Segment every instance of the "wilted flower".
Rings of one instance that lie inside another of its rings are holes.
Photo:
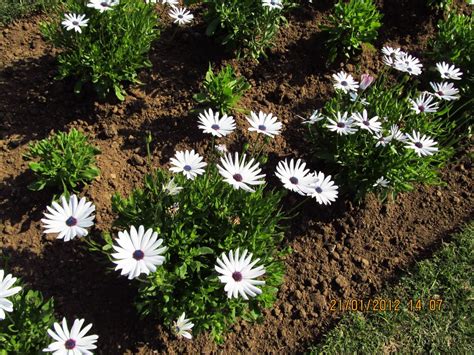
[[[392,139],[392,137],[390,136],[383,136],[381,132],[377,132],[374,135],[375,140],[376,138],[376,147],[380,146],[385,147]]]
[[[450,65],[444,62],[440,62],[436,64],[436,67],[440,74],[442,79],[461,80],[461,77],[463,73],[457,68],[453,65],[450,66]]]
[[[359,86],[357,82],[353,78],[351,74],[348,74],[343,71],[340,72],[332,75],[332,76],[334,80],[334,84],[333,85],[336,90],[341,90],[345,93],[347,93],[351,91],[357,91],[357,90]]]
[[[81,330],[84,320],[85,319],[75,319],[71,331],[69,331],[66,319],[64,317],[62,321],[62,327],[58,322],[54,323],[54,330],[48,329],[48,333],[55,341],[42,351],[44,352],[53,352],[58,355],[82,355],[80,354],[88,355],[92,354],[91,350],[98,348],[95,344],[98,338],[98,335],[90,335],[86,336],[87,332],[91,329],[92,324],[89,324]]]
[[[327,127],[329,130],[334,131],[341,135],[346,135],[356,133],[357,129],[353,127],[354,122],[352,118],[348,117],[348,113],[346,112],[341,116],[341,112],[337,112],[337,116],[335,120],[328,118],[327,118],[330,123]]]
[[[80,15],[72,13],[68,13],[70,14],[65,14],[65,18],[62,22],[62,25],[69,31],[74,29],[77,32],[81,33],[82,31],[81,27],[86,27],[89,20],[84,17],[87,15]]]
[[[226,284],[224,289],[227,294],[228,298],[236,298],[240,295],[246,300],[248,300],[248,296],[254,297],[263,292],[255,285],[264,285],[266,281],[254,280],[258,277],[264,274],[265,270],[263,266],[254,267],[254,265],[258,263],[259,259],[255,259],[252,263],[252,252],[247,257],[247,249],[239,256],[239,248],[234,252],[230,250],[228,258],[225,253],[222,253],[221,258],[217,258],[217,265],[215,265],[215,270],[221,274],[219,278],[221,282]]]
[[[361,80],[359,85],[359,89],[361,90],[365,90],[367,88],[372,84],[375,79],[374,77],[369,74],[362,74],[361,76]]]
[[[76,195],[71,195],[68,201],[63,195],[61,198],[62,207],[56,201],[52,202],[52,207],[47,206],[48,213],[44,213],[45,218],[41,219],[46,234],[53,233],[59,233],[56,239],[64,239],[65,242],[69,241],[77,236],[82,237],[88,235],[88,231],[86,228],[92,227],[95,216],[91,215],[95,210],[95,206],[91,202],[87,202],[85,197],[81,198],[79,202]]]
[[[232,185],[236,189],[242,189],[249,192],[254,192],[254,190],[247,185],[257,185],[264,184],[265,180],[258,180],[265,177],[265,174],[260,174],[261,170],[258,163],[253,164],[255,160],[252,158],[247,164],[245,161],[246,157],[245,153],[240,161],[237,151],[235,154],[235,160],[232,159],[232,155],[228,154],[224,157],[221,158],[221,162],[222,166],[218,165],[219,173],[223,176],[225,181]]]
[[[188,339],[192,339],[192,336],[190,332],[194,325],[190,320],[185,318],[185,312],[183,312],[179,318],[174,322],[173,327],[174,333],[179,337],[184,337]]]
[[[416,100],[408,99],[412,106],[411,108],[416,114],[425,113],[430,113],[437,112],[438,108],[438,104],[437,102],[431,103],[433,101],[433,97],[426,92],[423,92]]]
[[[216,150],[220,153],[222,154],[227,152],[228,150],[225,144],[219,144],[216,146]]]
[[[436,83],[430,82],[430,84],[434,91],[434,95],[439,99],[450,101],[459,99],[459,91],[458,89],[454,87],[453,83],[445,82],[440,83]]]
[[[261,133],[273,138],[274,136],[279,134],[282,127],[282,122],[277,121],[277,117],[272,114],[273,113],[266,114],[260,111],[258,115],[252,111],[251,113],[251,117],[246,117],[247,121],[250,123],[251,127],[249,127],[249,131],[254,131],[258,133]]]
[[[302,122],[303,123],[309,124],[313,124],[319,121],[324,120],[325,117],[318,111],[320,110],[315,110],[307,120],[304,119]],[[299,115],[298,117],[300,117]]]
[[[204,133],[209,133],[215,136],[220,137],[225,136],[231,133],[236,128],[235,122],[232,116],[227,116],[225,113],[221,118],[219,112],[214,113],[211,108],[203,114],[201,112],[198,117],[200,125],[198,127],[203,130]]]
[[[185,151],[180,151],[176,152],[175,157],[170,159],[171,164],[173,165],[169,170],[176,173],[182,172],[186,178],[192,180],[198,176],[204,173],[204,168],[208,163],[203,162],[203,158],[193,150],[187,150]]]
[[[119,4],[119,0],[90,0],[90,1],[87,5],[87,7],[90,7],[99,10],[100,13],[110,10],[115,6]]]
[[[389,184],[391,182],[383,177],[383,176],[376,180],[376,181],[373,185],[373,187],[380,187],[387,188]]]
[[[359,96],[357,92],[351,92],[349,93],[350,99],[350,101],[353,102],[359,101],[362,105],[366,106],[369,105],[369,102],[364,98],[360,96]]]
[[[406,148],[413,149],[418,156],[426,156],[433,155],[434,152],[438,151],[438,148],[434,146],[438,143],[425,135],[421,136],[421,134],[413,130],[412,135],[408,134],[407,135],[409,142]]]
[[[172,7],[169,13],[169,16],[174,20],[173,22],[178,24],[179,25],[184,25],[189,23],[193,20],[194,16],[192,15],[190,11],[185,8],[176,7]]]
[[[4,270],[0,270],[0,321],[4,319],[6,315],[5,312],[13,312],[13,303],[9,300],[7,298],[17,293],[21,290],[21,286],[11,287],[16,281],[18,279],[9,274],[4,277]]]
[[[144,226],[139,226],[138,230],[132,225],[130,232],[126,231],[119,232],[116,241],[119,245],[113,245],[113,248],[116,252],[111,255],[115,260],[113,262],[117,265],[115,270],[122,270],[120,275],[127,275],[130,280],[137,277],[143,273],[148,274],[156,271],[156,266],[162,265],[166,258],[161,255],[167,250],[167,247],[159,247],[163,244],[163,239],[158,239],[158,233],[154,231],[150,228],[145,231]]]
[[[330,175],[326,177],[322,172],[317,172],[319,173],[314,173],[315,182],[311,188],[310,192],[307,195],[315,198],[319,204],[323,204],[325,205],[330,204],[335,201],[338,195],[338,186],[334,184],[332,180]]]
[[[179,186],[174,182],[174,178],[170,179],[167,184],[164,184],[162,185],[163,191],[165,194],[172,196],[179,194],[179,192],[184,188],[180,186]]]

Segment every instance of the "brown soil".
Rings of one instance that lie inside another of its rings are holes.
[[[132,304],[135,293],[126,280],[105,272],[105,266],[80,247],[80,241],[63,243],[41,233],[40,219],[53,191],[29,192],[26,187],[33,179],[21,157],[30,141],[44,138],[51,132],[75,127],[87,133],[102,152],[98,161],[102,176],[83,191],[97,206],[97,222],[93,234],[110,229],[114,217],[110,204],[113,191],[126,194],[139,185],[146,170],[144,146],[146,131],[153,133],[153,165],[164,166],[177,148],[191,147],[205,155],[208,142],[197,127],[195,116],[188,112],[195,107],[192,96],[197,90],[210,61],[216,64],[230,62],[251,82],[252,88],[241,102],[246,109],[272,111],[284,122],[286,129],[269,149],[271,161],[290,155],[304,157],[307,149],[298,115],[306,116],[332,94],[330,75],[340,66],[326,67],[319,28],[332,7],[332,1],[316,1],[313,7],[305,6],[291,13],[289,26],[282,31],[268,59],[258,63],[230,60],[204,35],[202,24],[178,31],[172,43],[167,40],[172,30],[165,30],[151,55],[153,69],[140,74],[145,85],[130,89],[130,94],[123,103],[98,103],[88,94],[78,97],[72,94],[72,82],[54,80],[56,69],[53,50],[42,41],[38,28],[40,17],[34,17],[0,30],[0,199],[0,244],[14,272],[46,295],[55,297],[58,316],[83,317],[94,324],[94,331],[100,335],[100,352],[106,354],[168,352],[272,352],[293,353],[318,340],[322,334],[340,316],[327,310],[331,299],[370,298],[417,259],[426,257],[460,225],[471,218],[473,202],[471,162],[465,157],[443,170],[444,187],[419,187],[411,194],[402,194],[396,202],[383,205],[370,196],[362,206],[355,207],[341,199],[333,206],[324,209],[313,202],[306,203],[301,214],[293,220],[287,241],[294,251],[286,260],[287,274],[275,307],[266,313],[263,324],[248,324],[243,321],[234,326],[223,345],[217,346],[205,335],[198,336],[191,342],[176,340],[156,322],[139,320]],[[427,47],[427,41],[433,34],[437,17],[425,7],[425,0],[380,3],[385,20],[376,48],[386,44],[401,45],[404,49],[420,56]],[[359,63],[346,64],[346,69],[374,72],[382,65],[373,51],[365,50]],[[241,129],[225,142],[237,149],[250,137]],[[288,199],[289,207],[299,202],[295,195]],[[238,125],[245,128],[243,115],[237,115]]]

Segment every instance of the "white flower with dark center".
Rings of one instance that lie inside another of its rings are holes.
[[[399,70],[400,71],[407,72],[408,74],[417,76],[417,75],[421,74],[423,65],[420,63],[419,59],[414,57],[409,54],[404,53],[404,54],[397,58],[394,64],[395,69]]]
[[[126,231],[119,232],[116,241],[119,245],[113,245],[113,248],[116,252],[111,255],[115,260],[113,262],[117,265],[115,270],[122,270],[120,275],[127,275],[130,280],[137,277],[143,273],[147,275],[151,272],[156,272],[156,266],[162,265],[166,258],[162,255],[167,249],[167,247],[159,247],[163,244],[163,239],[158,239],[158,233],[154,231],[150,228],[145,231],[144,226],[139,226],[138,230],[132,225],[130,232]]]
[[[184,188],[180,186],[179,186],[175,183],[174,178],[170,180],[169,179],[168,183],[162,185],[163,192],[168,195],[173,196],[179,194],[179,192]]]
[[[115,6],[119,4],[119,0],[90,0],[88,4],[87,3],[87,7],[90,7],[99,10],[100,13],[110,10]]]
[[[430,84],[434,91],[434,96],[435,96],[439,99],[450,101],[459,99],[459,91],[458,89],[454,87],[453,83],[445,82],[440,83],[436,83],[430,82]]]
[[[173,326],[173,330],[177,337],[183,337],[188,339],[192,339],[192,336],[190,332],[194,325],[190,320],[185,318],[185,312],[183,312],[179,318],[174,322]]]
[[[392,140],[391,136],[383,136],[381,132],[376,132],[373,136],[376,140],[376,147],[380,146],[384,147]]]
[[[389,184],[391,182],[383,177],[383,176],[376,180],[376,181],[373,185],[373,187],[380,187],[387,188]]]
[[[402,142],[406,142],[407,138],[405,134],[402,132],[398,126],[394,124],[390,128],[390,136],[389,134],[390,140],[396,140]]]
[[[231,251],[230,250],[228,258],[225,253],[222,253],[221,258],[217,258],[217,265],[215,265],[215,270],[223,276],[219,276],[220,281],[226,285],[224,289],[227,294],[228,298],[238,298],[239,294],[246,300],[248,300],[248,296],[254,297],[263,292],[255,285],[262,285],[266,282],[261,280],[256,280],[256,278],[264,274],[265,272],[264,266],[253,267],[258,263],[259,259],[252,260],[252,253],[248,254],[246,249],[240,256],[238,248],[235,252]]]
[[[311,191],[307,195],[312,197],[316,199],[318,203],[326,205],[330,204],[335,201],[338,195],[338,186],[331,180],[331,176],[329,174],[327,177],[321,172],[313,173],[313,175],[316,180],[315,184],[311,187]]]
[[[314,124],[319,121],[324,120],[325,117],[318,111],[320,110],[315,110],[307,120],[305,118],[302,122],[302,123],[307,124]],[[299,115],[298,117],[300,117]]]
[[[430,113],[437,112],[438,108],[438,103],[436,102],[432,103],[433,99],[433,96],[426,92],[423,92],[416,100],[408,99],[412,106],[411,108],[416,114],[425,113]]]
[[[77,32],[81,33],[82,31],[81,27],[86,27],[89,20],[84,17],[87,15],[80,15],[72,13],[68,13],[70,14],[65,14],[65,18],[62,22],[62,24],[66,29],[67,31],[74,30]]]
[[[55,341],[42,351],[44,352],[54,352],[55,355],[90,355],[94,354],[89,350],[93,350],[97,348],[96,344],[99,335],[90,335],[86,336],[87,332],[91,329],[92,324],[89,324],[82,329],[81,329],[85,319],[75,319],[72,327],[70,331],[69,330],[66,319],[64,317],[61,325],[55,321],[54,326],[54,332],[52,329],[48,329],[48,333]]]
[[[61,198],[61,202],[62,206],[56,202],[52,202],[52,207],[47,206],[47,211],[50,213],[45,212],[43,216],[47,217],[40,220],[43,223],[44,233],[58,233],[57,239],[64,239],[65,242],[72,240],[77,236],[82,237],[88,234],[87,228],[92,227],[95,216],[91,214],[95,211],[95,207],[91,202],[87,202],[85,197],[81,198],[79,202],[76,195],[71,195],[68,201],[63,195]]]
[[[265,180],[258,180],[265,177],[265,174],[259,174],[262,170],[257,162],[255,165],[253,157],[250,162],[246,163],[246,154],[243,155],[242,159],[239,159],[238,153],[236,151],[234,161],[231,154],[227,154],[226,156],[221,158],[221,165],[217,166],[220,174],[223,176],[225,181],[230,184],[236,189],[242,189],[249,192],[254,192],[254,189],[247,185],[257,185],[264,184]]]
[[[403,55],[407,54],[399,49],[401,48],[393,48],[389,46],[384,46],[382,49],[382,53],[384,54],[383,59],[383,61],[385,64],[393,67],[397,59]]]
[[[194,16],[192,15],[190,11],[185,8],[176,7],[172,7],[169,13],[169,16],[174,20],[173,22],[178,24],[179,25],[184,25],[189,23],[193,20]]]
[[[355,133],[358,130],[353,126],[354,122],[352,118],[348,117],[348,113],[346,112],[341,116],[341,112],[337,112],[337,116],[335,120],[328,118],[326,119],[331,123],[327,125],[327,128],[332,131],[336,132],[341,135],[346,135]]]
[[[282,9],[283,7],[282,0],[262,0],[262,5],[263,7],[267,7],[271,9]]]
[[[173,165],[169,170],[176,173],[182,172],[186,178],[192,180],[198,176],[204,173],[204,168],[207,164],[206,162],[203,162],[203,158],[193,150],[188,150],[184,151],[180,151],[176,152],[175,157],[170,159],[171,164]]]
[[[220,137],[225,136],[231,133],[236,127],[235,121],[232,116],[227,116],[225,113],[221,118],[219,112],[214,113],[210,108],[207,112],[201,113],[198,115],[200,125],[198,127],[203,130],[204,133],[209,133],[215,136]]]
[[[6,315],[5,312],[13,312],[13,303],[9,300],[7,298],[17,293],[21,290],[21,286],[11,287],[16,281],[18,279],[9,274],[4,277],[4,270],[0,270],[0,321],[4,319]]]
[[[282,127],[282,123],[278,121],[277,117],[272,114],[273,113],[266,114],[260,111],[258,115],[252,111],[251,113],[251,117],[246,117],[247,121],[250,123],[251,127],[249,127],[249,131],[254,131],[258,133],[261,133],[268,136],[273,138],[274,136],[279,134]]]
[[[299,159],[295,162],[292,158],[288,164],[288,160],[280,161],[276,168],[276,172],[275,174],[281,181],[284,185],[285,188],[298,193],[302,195],[309,193],[312,187],[316,183],[316,179],[310,171],[309,169],[306,169],[306,163]]]
[[[461,80],[461,77],[463,73],[457,68],[453,65],[450,66],[448,63],[442,62],[436,63],[436,67],[440,74],[442,79]]]
[[[438,148],[434,146],[437,144],[434,140],[429,137],[425,135],[421,136],[421,134],[413,130],[412,135],[407,134],[408,141],[409,139],[408,145],[405,146],[406,148],[413,149],[418,156],[426,156],[433,155],[434,152],[438,151]]]
[[[345,93],[347,93],[351,91],[357,91],[359,84],[353,78],[351,74],[348,74],[343,71],[340,72],[332,75],[332,76],[334,80],[334,84],[333,85],[336,90],[341,90]]]
[[[369,119],[367,115],[367,111],[364,109],[362,113],[362,114],[357,112],[352,115],[352,117],[355,121],[354,124],[358,126],[362,129],[369,131],[371,133],[379,132],[381,129],[381,122],[379,122],[379,120],[378,116],[375,116]]]

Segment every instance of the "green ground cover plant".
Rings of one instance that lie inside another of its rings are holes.
[[[472,339],[474,335],[473,282],[473,271],[474,259],[472,251],[474,247],[474,225],[471,221],[461,233],[454,235],[449,243],[445,243],[440,251],[431,258],[420,262],[393,287],[387,289],[380,295],[380,299],[400,300],[399,310],[369,313],[352,312],[344,315],[339,324],[324,336],[323,342],[311,348],[311,354],[338,354],[398,352],[417,354],[425,353],[436,354],[465,354],[474,352]]]

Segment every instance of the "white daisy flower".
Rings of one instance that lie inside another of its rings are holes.
[[[393,48],[389,46],[384,46],[382,49],[382,53],[384,54],[383,58],[383,62],[387,65],[392,67],[394,66],[397,59],[403,55],[407,54],[399,49],[401,48]]]
[[[354,120],[354,124],[362,129],[369,131],[371,133],[379,132],[381,129],[381,123],[378,116],[375,116],[369,119],[367,115],[367,111],[364,109],[362,113],[362,114],[357,112],[352,115],[352,117]]]
[[[416,100],[408,99],[412,106],[411,108],[416,114],[425,113],[430,113],[437,112],[438,108],[438,103],[436,102],[432,103],[433,99],[433,96],[426,92],[423,92]]]
[[[299,193],[300,195],[304,195],[310,192],[312,186],[316,183],[316,179],[310,171],[309,169],[306,169],[306,163],[299,159],[295,162],[292,158],[288,164],[288,160],[280,161],[276,168],[276,172],[275,174],[281,181],[286,189]]]
[[[232,159],[232,155],[228,154],[224,157],[221,158],[221,162],[222,166],[217,165],[219,172],[226,182],[230,184],[236,189],[242,189],[249,192],[254,192],[254,189],[253,189],[247,185],[257,185],[264,184],[265,180],[258,180],[265,177],[265,174],[260,174],[261,170],[258,163],[253,164],[255,160],[252,158],[249,163],[245,163],[246,157],[245,153],[240,161],[237,151],[235,154],[235,160]]]
[[[437,144],[434,140],[429,137],[425,135],[421,136],[421,134],[413,130],[412,135],[408,134],[407,135],[409,142],[405,147],[411,149],[415,150],[415,153],[419,156],[424,156],[433,155],[434,152],[438,151],[438,148],[434,146]]]
[[[224,289],[227,294],[228,298],[238,298],[239,294],[246,300],[248,300],[248,296],[254,297],[263,292],[256,285],[264,285],[266,281],[254,280],[266,272],[263,265],[254,268],[254,265],[258,263],[259,259],[252,260],[252,252],[247,257],[247,249],[239,256],[239,248],[234,252],[230,250],[228,258],[225,253],[222,253],[221,258],[217,258],[217,265],[215,265],[215,270],[221,274],[219,278],[221,282],[226,284]]]
[[[364,90],[368,88],[373,82],[375,79],[374,77],[369,74],[362,74],[361,77],[361,79],[359,87],[360,90]]]
[[[316,199],[319,204],[323,204],[325,205],[330,204],[335,201],[338,195],[338,186],[334,184],[334,183],[331,179],[331,175],[326,176],[322,172],[314,173],[316,180],[315,184],[311,187],[311,191],[307,195]]]
[[[459,99],[459,91],[458,89],[454,87],[453,83],[445,82],[440,83],[436,83],[430,82],[430,86],[433,88],[434,92],[433,94],[439,99],[450,101]]]
[[[68,201],[63,195],[61,198],[61,202],[62,206],[56,202],[52,202],[52,207],[48,206],[47,207],[48,212],[43,213],[46,218],[41,219],[42,227],[45,228],[44,233],[58,233],[57,239],[64,239],[65,242],[72,240],[77,236],[82,237],[88,235],[88,231],[86,228],[92,227],[95,216],[91,215],[95,210],[95,206],[90,202],[86,202],[86,198],[82,197],[78,203],[77,195],[71,195]]]
[[[169,16],[174,20],[173,22],[178,24],[179,25],[184,25],[189,23],[193,20],[194,16],[192,15],[190,11],[183,7],[184,8],[176,7],[172,7],[169,13]]]
[[[179,337],[183,337],[188,339],[192,339],[192,336],[190,332],[194,325],[190,320],[185,318],[185,312],[183,312],[179,318],[174,322],[173,327],[174,333]]]
[[[277,117],[272,114],[273,113],[266,114],[260,111],[258,115],[252,111],[251,113],[251,117],[246,117],[247,121],[250,123],[251,127],[249,127],[249,131],[254,131],[258,133],[261,133],[268,136],[273,138],[274,136],[279,134],[282,127],[282,123],[278,121]]]
[[[156,272],[156,266],[162,265],[166,258],[162,255],[167,249],[167,247],[159,247],[163,244],[163,239],[158,239],[158,233],[154,232],[152,228],[145,230],[144,226],[139,226],[138,230],[132,225],[130,232],[126,231],[119,232],[116,241],[119,245],[113,245],[113,249],[117,252],[111,255],[115,260],[113,262],[117,265],[115,270],[122,270],[120,275],[127,275],[130,280],[137,277],[143,273],[147,275],[151,272]]]
[[[235,121],[232,116],[227,116],[225,113],[221,118],[219,112],[214,113],[210,108],[207,112],[201,113],[198,115],[200,125],[198,127],[203,130],[204,133],[209,133],[215,136],[220,137],[225,136],[231,133],[236,127]]]
[[[333,85],[336,90],[341,90],[345,93],[347,93],[351,91],[357,91],[357,90],[359,86],[358,82],[354,80],[351,74],[348,74],[343,71],[338,72],[340,73],[334,74],[332,76],[334,80],[334,81]]]
[[[207,165],[207,162],[203,162],[203,158],[193,150],[188,150],[184,151],[180,151],[176,152],[175,157],[170,159],[171,164],[173,165],[169,170],[175,173],[182,172],[187,179],[193,180],[199,175],[204,174],[204,169],[201,169]]]
[[[373,136],[376,140],[376,147],[380,146],[385,147],[392,139],[392,137],[390,136],[383,136],[381,132],[375,132]]]
[[[402,142],[406,142],[407,138],[405,134],[402,132],[398,126],[394,124],[390,128],[390,136],[389,134],[390,140],[396,140]]]
[[[168,195],[173,196],[179,194],[179,192],[184,188],[180,186],[178,186],[175,182],[173,177],[172,179],[168,181],[168,183],[162,185],[163,192]]]
[[[0,270],[0,321],[6,318],[5,312],[13,312],[13,303],[6,298],[12,296],[20,291],[22,287],[18,286],[12,288],[11,286],[16,282],[17,278],[13,277],[10,273],[4,277],[4,270]]]
[[[54,323],[54,332],[51,328],[47,330],[48,333],[55,341],[42,351],[44,352],[53,352],[57,355],[90,355],[94,354],[89,350],[93,350],[97,348],[96,344],[99,335],[90,335],[86,336],[87,332],[91,329],[92,324],[89,324],[81,330],[84,320],[85,319],[75,319],[71,330],[69,331],[66,319],[64,317],[62,321],[62,327],[58,322]]]
[[[77,32],[81,33],[82,31],[81,27],[86,27],[89,20],[84,17],[87,16],[82,14],[82,15],[72,13],[66,14],[65,13],[65,18],[62,22],[62,24],[66,29],[67,31],[74,30]]]
[[[404,53],[399,57],[395,60],[394,67],[396,69],[403,72],[407,72],[408,74],[417,76],[418,75],[422,73],[422,69],[423,65],[420,63],[419,59],[410,55],[411,54]]]
[[[103,13],[105,11],[111,10],[113,7],[119,4],[119,0],[90,0],[88,4],[87,3],[87,7],[90,7],[99,10],[100,13]]]
[[[263,7],[267,7],[272,10],[275,9],[282,9],[283,7],[282,0],[262,0],[262,5]]]
[[[315,110],[307,120],[303,118],[304,119],[302,122],[302,123],[307,124],[314,124],[319,121],[324,120],[325,117],[318,111],[320,110]],[[298,117],[300,117],[299,115]]]
[[[440,62],[436,64],[436,67],[440,74],[442,79],[461,80],[461,77],[463,73],[457,68],[453,65],[449,65],[449,64],[444,62]]]
[[[376,181],[373,185],[373,187],[380,187],[387,188],[389,184],[391,182],[383,177],[383,176],[376,180]]]
[[[332,131],[336,132],[341,135],[347,135],[355,133],[358,130],[353,126],[354,122],[352,118],[348,117],[348,113],[346,112],[341,116],[341,112],[337,112],[337,116],[335,120],[328,118],[326,119],[331,123],[327,125],[327,128]]]

